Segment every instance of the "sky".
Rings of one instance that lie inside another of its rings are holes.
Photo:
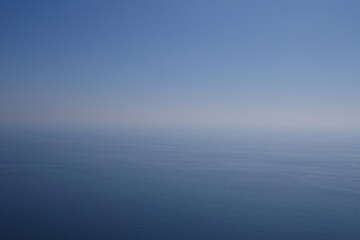
[[[151,0],[60,0],[56,1],[40,0],[2,0],[0,7],[0,126],[42,125],[57,126],[111,126],[115,127],[138,126],[170,126],[291,129],[335,129],[360,130],[360,2],[349,0],[306,0],[300,1],[282,0]]]

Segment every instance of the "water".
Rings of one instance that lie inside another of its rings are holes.
[[[193,239],[220,240],[234,239],[301,240],[305,239],[328,240],[337,239],[348,240],[360,239],[360,140],[348,137],[303,136],[260,134],[206,134],[145,132],[140,133],[122,132],[105,133],[18,131],[3,131],[0,138],[0,239],[6,240],[109,239],[150,240]]]

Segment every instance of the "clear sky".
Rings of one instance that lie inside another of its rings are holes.
[[[243,0],[232,1],[226,0],[142,0],[97,1],[85,0],[31,0],[1,0],[0,8],[0,125],[45,125],[154,126],[205,126],[209,127],[318,129],[360,129],[360,1],[338,0],[282,0]]]

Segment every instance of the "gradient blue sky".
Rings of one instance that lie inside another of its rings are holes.
[[[247,128],[334,129],[360,129],[360,1],[319,1],[263,0],[231,1],[165,0],[139,1],[135,0],[103,1],[79,0],[39,1],[1,0],[0,8],[0,125],[37,125],[158,126],[195,126]]]

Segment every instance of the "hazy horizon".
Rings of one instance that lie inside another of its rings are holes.
[[[311,240],[360,240],[360,1],[349,0],[0,0],[0,240]]]

